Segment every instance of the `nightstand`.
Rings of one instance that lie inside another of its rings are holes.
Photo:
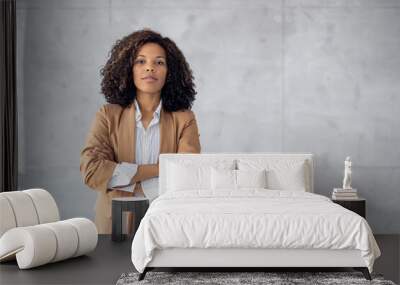
[[[362,198],[358,198],[356,199],[348,200],[332,199],[333,202],[338,204],[347,209],[352,211],[356,213],[364,218],[366,218],[366,199]]]
[[[141,220],[144,216],[149,206],[149,202],[148,198],[142,197],[121,197],[117,198],[112,198],[112,241],[124,241],[125,237],[122,232],[122,216],[124,211],[132,211],[135,215],[135,224],[133,234],[134,235],[139,226]]]

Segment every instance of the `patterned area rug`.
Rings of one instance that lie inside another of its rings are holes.
[[[139,273],[132,273],[122,274],[116,284],[121,285],[146,284],[155,284],[159,285],[166,284],[177,284],[181,285],[186,284],[221,284],[225,285],[238,284],[269,284],[273,285],[312,284],[346,285],[347,284],[375,284],[396,285],[392,281],[384,280],[382,275],[372,274],[373,281],[366,280],[361,272],[157,272],[151,271],[146,274],[145,280],[138,281]]]

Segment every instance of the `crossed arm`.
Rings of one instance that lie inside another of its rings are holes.
[[[158,177],[159,173],[159,167],[158,163],[156,164],[148,164],[138,165],[137,168],[135,175],[131,179],[129,184],[125,185],[121,185],[111,188],[114,190],[124,186],[134,185],[135,183],[155,177]],[[94,156],[98,157],[100,159],[109,159],[108,153],[113,152],[113,150],[106,144],[105,143],[103,148],[95,147],[89,151]]]
[[[114,189],[109,189],[108,184],[118,163],[115,158],[114,150],[111,146],[109,139],[109,125],[104,105],[97,113],[94,121],[87,137],[85,147],[82,149],[80,159],[80,170],[85,184],[91,188],[98,191],[107,192]],[[191,119],[187,121],[178,139],[177,152],[196,153],[200,153],[200,144],[198,130],[196,121],[193,114]],[[159,173],[159,164],[138,165],[136,173],[131,179],[130,184],[132,184],[149,179],[154,177],[158,177]]]
[[[115,158],[115,154],[114,150],[111,146],[109,138],[109,124],[104,105],[97,113],[90,130],[87,136],[85,145],[80,154],[80,171],[85,184],[96,191],[107,192],[114,189],[109,189],[108,184],[118,163]],[[145,180],[154,177],[158,176],[158,164],[151,164],[149,165],[139,165],[136,173],[131,180],[131,184]]]

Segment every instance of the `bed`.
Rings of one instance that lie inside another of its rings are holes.
[[[190,267],[231,267],[241,269],[259,267],[351,267],[362,271],[366,279],[370,279],[374,261],[379,256],[380,252],[367,221],[360,216],[334,203],[328,198],[314,193],[314,162],[312,154],[248,153],[219,154],[160,154],[159,188],[160,196],[152,202],[133,239],[131,256],[133,264],[140,274],[139,280],[143,279],[148,271],[155,268]]]

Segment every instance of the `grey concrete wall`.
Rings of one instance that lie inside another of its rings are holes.
[[[293,0],[255,1],[220,0],[216,1],[107,1],[103,0],[37,1],[19,0],[17,4],[18,43],[18,83],[20,131],[20,187],[44,187],[53,193],[59,205],[63,219],[78,216],[94,217],[95,192],[83,185],[79,171],[79,153],[96,110],[104,103],[100,91],[99,69],[105,62],[111,46],[116,40],[133,31],[145,27],[150,27],[174,39],[186,56],[195,74],[198,96],[194,109],[198,119],[203,152],[313,152],[316,156],[315,188],[317,193],[329,196],[332,189],[341,185],[344,158],[350,154],[353,159],[353,184],[367,200],[367,218],[376,233],[400,233],[400,227],[400,90],[400,1],[297,1]]]

